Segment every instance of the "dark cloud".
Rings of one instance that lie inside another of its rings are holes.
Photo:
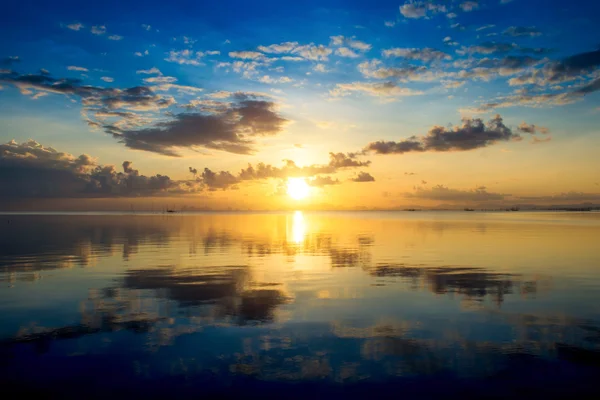
[[[239,178],[235,177],[231,173],[226,171],[214,172],[207,168],[205,168],[201,175],[202,181],[209,189],[209,190],[226,189],[233,187],[239,182]]]
[[[510,195],[488,192],[486,187],[484,186],[479,187],[472,190],[466,190],[452,189],[442,185],[437,185],[430,188],[416,188],[414,192],[405,193],[405,197],[426,200],[431,200],[449,202],[467,202],[490,201],[501,200]]]
[[[544,76],[544,80],[551,84],[570,80],[589,73],[600,68],[600,50],[593,51],[577,54],[556,62],[551,63],[542,70]]]
[[[67,153],[63,153],[32,140],[20,144],[14,141],[0,145],[0,197],[15,198],[40,197],[57,197],[61,198],[80,197],[143,196],[177,193],[193,192],[202,189],[195,181],[175,181],[164,175],[146,176],[140,174],[128,160],[123,163],[123,172],[119,172],[111,165],[99,165],[91,156],[84,154],[77,157]]]
[[[510,36],[517,37],[528,36],[530,37],[541,36],[542,34],[536,27],[511,26],[502,33],[506,36]]]
[[[10,66],[21,61],[19,57],[17,56],[9,56],[0,60],[0,65],[5,66]]]
[[[539,126],[532,124],[527,124],[526,122],[522,122],[517,128],[520,132],[532,134],[540,133],[543,134],[547,134],[550,132],[548,128]]]
[[[203,174],[198,179],[211,190],[235,188],[237,184],[246,181],[273,179],[286,179],[289,177],[316,177],[308,183],[314,186],[322,186],[340,183],[339,180],[328,177],[318,176],[333,174],[341,170],[355,168],[368,167],[372,161],[363,161],[358,159],[360,153],[337,153],[331,152],[329,155],[329,163],[325,164],[316,164],[305,166],[298,166],[293,160],[284,160],[284,166],[278,167],[263,163],[258,163],[254,166],[250,164],[245,168],[243,168],[236,174],[227,171],[213,172],[206,168]],[[189,171],[195,175],[199,172],[197,169],[190,167]]]
[[[478,45],[474,45],[469,47],[464,48],[460,51],[465,53],[474,54],[483,54],[504,53],[512,51],[518,47],[516,44],[512,43],[485,42]]]
[[[202,147],[230,152],[238,154],[251,154],[254,150],[254,143],[251,137],[270,135],[274,135],[282,131],[287,120],[278,115],[275,103],[261,100],[244,100],[230,105],[226,112],[212,113],[184,113],[176,115],[170,121],[160,122],[149,128],[126,130],[110,128],[111,133],[128,147],[135,149],[149,151],[171,156],[178,156],[176,148],[186,148]]]
[[[468,118],[464,118],[461,126],[457,126],[453,128],[448,128],[440,126],[434,126],[425,136],[413,136],[400,142],[390,141],[383,141],[373,142],[366,146],[365,151],[372,152],[379,154],[401,154],[409,152],[446,151],[466,151],[486,147],[501,141],[517,140],[521,139],[520,135],[506,126],[500,116],[498,114],[486,124],[479,118],[472,119]]]
[[[390,48],[392,49],[383,50],[382,53],[385,57],[399,57],[410,60],[416,60],[428,63],[429,62],[445,60],[450,60],[452,57],[448,54],[433,48]]]
[[[18,88],[25,94],[33,94],[32,90],[79,97],[82,102],[88,123],[91,127],[102,129],[130,148],[158,153],[169,156],[179,156],[177,148],[189,148],[202,147],[240,154],[251,154],[254,150],[254,137],[280,134],[288,121],[279,115],[275,103],[264,99],[256,94],[239,92],[232,95],[233,102],[218,102],[213,100],[208,104],[200,99],[190,106],[200,108],[200,112],[173,115],[170,119],[160,121],[148,126],[155,118],[150,114],[145,114],[168,108],[176,103],[175,98],[156,93],[160,91],[173,89],[187,91],[200,89],[176,85],[164,77],[153,86],[138,86],[124,89],[99,87],[83,85],[79,79],[56,79],[46,74],[36,74],[23,75],[11,72],[0,77],[0,82],[7,82]]]
[[[535,282],[521,282],[519,276],[491,272],[482,268],[466,267],[432,267],[414,266],[402,264],[379,264],[369,269],[371,275],[381,278],[401,278],[411,281],[415,287],[425,287],[437,294],[447,294],[454,293],[469,298],[481,300],[488,296],[494,298],[497,304],[502,304],[505,296],[514,292],[520,292],[519,286],[527,284],[529,290],[536,290]]]
[[[366,172],[362,171],[360,172],[359,172],[357,176],[351,179],[354,182],[371,182],[375,181],[375,178],[370,174]]]
[[[577,54],[557,61],[552,61],[545,64],[542,68],[525,73],[510,80],[509,84],[514,86],[521,85],[536,85],[540,86],[555,85],[577,79],[584,79],[596,71],[600,66],[600,50]],[[585,94],[597,90],[592,85],[578,94]]]

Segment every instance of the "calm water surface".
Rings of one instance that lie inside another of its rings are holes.
[[[600,213],[496,213],[424,212],[296,213],[225,213],[158,215],[122,214],[0,215],[0,383],[6,388],[53,397],[198,397],[224,396],[276,398],[392,397],[555,397],[596,394],[600,367]]]

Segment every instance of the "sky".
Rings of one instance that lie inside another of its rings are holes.
[[[297,209],[360,209],[496,207],[527,205],[600,204],[600,33],[600,2],[589,0],[481,0],[248,2],[162,1],[47,2],[9,1],[0,17],[0,186],[0,210],[72,209],[76,210],[188,208],[258,210]]]

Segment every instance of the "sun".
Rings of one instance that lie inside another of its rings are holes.
[[[304,178],[288,178],[287,187],[287,194],[295,200],[301,200],[306,198],[309,194],[310,190],[309,186]]]

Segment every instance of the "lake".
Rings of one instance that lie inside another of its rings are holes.
[[[211,213],[147,214],[119,213],[0,215],[0,382],[3,388],[41,396],[68,398],[178,397],[347,398],[514,397],[543,398],[599,394],[600,363],[600,212],[299,212],[284,213]]]

